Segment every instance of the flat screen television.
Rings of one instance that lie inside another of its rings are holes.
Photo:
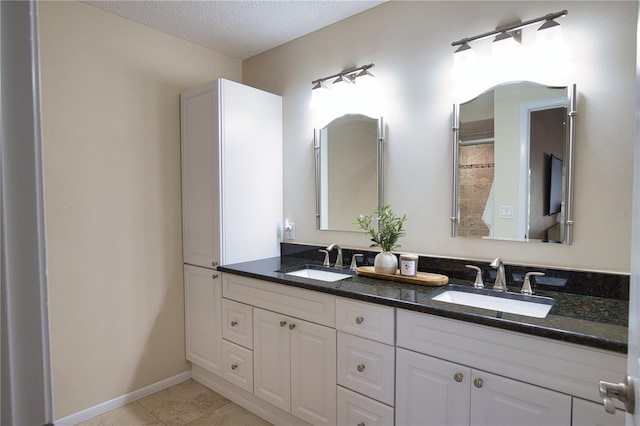
[[[548,210],[547,215],[551,215],[559,213],[561,210],[563,195],[562,191],[563,171],[563,160],[552,154],[549,161],[548,198]]]

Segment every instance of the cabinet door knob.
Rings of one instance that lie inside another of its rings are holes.
[[[454,376],[454,380],[459,383],[462,382],[464,377],[463,374],[458,372]]]
[[[215,261],[212,261],[212,267],[217,267],[218,265],[219,264]]]
[[[475,378],[473,382],[475,387],[480,388],[484,387],[483,386],[483,380],[480,378]]]
[[[363,323],[364,322],[364,318],[362,316],[358,316],[355,320],[358,325]]]
[[[231,321],[230,325],[233,327],[235,327],[237,325],[237,321],[233,320],[235,321]]]
[[[238,365],[236,364],[232,364],[231,367],[232,370],[236,370],[238,367]]]
[[[358,372],[363,372],[365,369],[365,365],[363,364],[359,364],[357,367]]]
[[[282,320],[281,320],[279,324],[280,324],[281,327],[285,327],[287,323],[286,321]]]
[[[289,325],[289,329],[292,330],[297,326],[293,323],[292,323],[290,324]]]
[[[218,274],[212,274],[212,278],[215,279],[219,278],[218,277]]]

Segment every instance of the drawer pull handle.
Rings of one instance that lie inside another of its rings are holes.
[[[232,370],[236,370],[238,367],[238,365],[236,364],[232,364],[231,367]]]
[[[355,320],[358,325],[363,323],[364,322],[364,318],[362,316],[358,316]]]
[[[289,329],[292,330],[297,326],[293,323],[292,323],[290,324],[289,325]]]
[[[459,383],[463,381],[463,374],[458,372],[454,376],[454,380]]]
[[[218,277],[218,274],[212,274],[212,278],[215,279],[219,278]]]
[[[363,364],[359,364],[357,367],[358,372],[363,372],[365,369],[365,365]]]
[[[237,321],[233,320],[233,322],[232,320],[230,324],[233,328],[234,327],[237,325]]]
[[[484,387],[483,386],[483,380],[480,378],[475,378],[473,382],[475,387],[480,388]]]
[[[279,323],[281,327],[285,327],[287,323],[286,321],[282,320],[283,321],[279,321],[281,322]]]

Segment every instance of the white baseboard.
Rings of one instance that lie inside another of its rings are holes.
[[[55,426],[71,426],[112,410],[123,406],[127,404],[138,400],[161,390],[190,379],[193,376],[190,370],[168,378],[129,393],[105,402],[86,409],[55,421]]]

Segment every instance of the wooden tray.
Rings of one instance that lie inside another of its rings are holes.
[[[386,274],[376,273],[373,266],[361,266],[356,268],[357,274],[373,278],[403,282],[413,284],[429,286],[443,286],[447,284],[449,280],[448,276],[433,273],[421,272],[417,272],[416,277],[402,276],[399,271],[394,274]]]

